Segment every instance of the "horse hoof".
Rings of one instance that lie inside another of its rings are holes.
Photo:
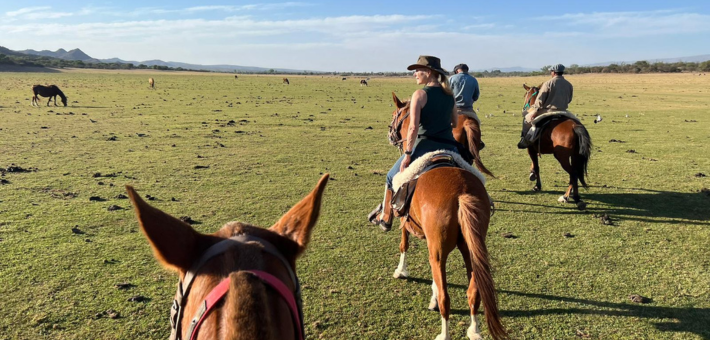
[[[433,306],[429,306],[428,309],[430,311],[439,312],[439,307],[437,303],[436,305],[432,307]]]
[[[586,202],[584,202],[580,200],[580,201],[577,202],[577,208],[580,210],[585,210],[587,206]]]
[[[405,279],[408,277],[408,273],[409,272],[405,271],[396,270],[393,275],[394,278],[399,279]]]
[[[568,203],[568,197],[566,197],[563,195],[559,197],[558,200],[559,203]]]
[[[532,181],[536,181],[537,179],[537,175],[533,172],[532,171],[529,175],[529,180]]]
[[[535,192],[539,192],[541,189],[540,187],[536,186],[534,186],[532,190]]]

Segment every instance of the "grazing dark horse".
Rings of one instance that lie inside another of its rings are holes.
[[[233,78],[238,79],[238,76],[236,75],[233,76],[235,77]]]
[[[152,78],[152,77],[148,79],[150,88],[154,88],[155,83],[154,78]]]
[[[532,143],[527,149],[532,162],[529,179],[537,182],[533,189],[539,192],[542,188],[539,171],[538,155],[545,154],[553,154],[563,168],[569,175],[569,185],[565,194],[557,200],[561,202],[568,202],[570,194],[580,210],[586,209],[586,204],[580,198],[578,190],[578,181],[587,188],[585,177],[591,152],[592,141],[586,128],[581,124],[570,118],[562,118],[547,125],[540,133],[539,141]],[[523,86],[526,91],[523,110],[523,115],[535,102],[541,86],[531,87],[524,84]]]
[[[269,230],[238,222],[229,222],[215,233],[208,235],[199,233],[186,223],[147,204],[132,187],[126,186],[129,196],[134,206],[141,230],[148,240],[155,256],[162,265],[177,272],[179,279],[178,291],[171,310],[171,340],[210,339],[304,339],[300,286],[295,273],[296,259],[305,251],[319,215],[323,191],[328,181],[327,173],[309,194],[285,214]]]
[[[426,240],[429,254],[429,260],[433,276],[432,293],[429,309],[434,310],[438,309],[442,318],[442,333],[437,336],[437,340],[450,340],[449,328],[450,304],[447,288],[446,263],[449,255],[457,246],[463,257],[469,282],[467,294],[471,318],[471,324],[467,331],[467,336],[471,339],[481,339],[477,316],[480,303],[483,302],[486,321],[492,338],[496,340],[506,338],[507,334],[500,320],[487,249],[485,242],[491,211],[490,201],[483,182],[475,175],[466,170],[452,167],[441,167],[426,172],[420,176],[410,205],[409,216],[401,219],[402,236],[400,246],[400,263],[394,274],[394,278],[404,278],[408,276],[406,261],[406,253],[409,247],[409,233]],[[393,93],[394,102],[396,106],[390,128],[390,142],[396,145],[403,144],[404,149],[408,149],[408,141],[401,139],[403,131],[407,131],[410,123],[409,102],[402,103]]]
[[[361,86],[365,85],[363,86],[368,86],[368,84],[366,80],[362,79],[361,81],[360,79],[360,84]]]
[[[289,85],[290,83],[288,79],[289,78],[282,78],[282,83],[285,84]]]
[[[344,81],[348,78],[344,77],[343,76],[342,81]]]
[[[459,115],[456,128],[453,129],[454,138],[460,143],[468,148],[468,149],[474,157],[474,164],[479,170],[489,176],[495,178],[494,174],[484,166],[480,158],[479,152],[482,147],[481,140],[481,134],[479,122],[475,118],[464,115]]]
[[[33,85],[32,89],[34,94],[32,98],[32,106],[39,106],[39,100],[38,95],[44,97],[49,97],[47,105],[48,107],[53,98],[54,100],[54,105],[57,106],[56,97],[59,96],[61,100],[65,107],[67,106],[67,98],[61,90],[55,85],[44,86],[42,85]]]

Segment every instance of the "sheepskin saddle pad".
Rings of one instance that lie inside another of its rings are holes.
[[[397,216],[399,217],[407,215],[412,196],[416,187],[416,182],[419,177],[427,171],[440,167],[456,167],[470,172],[474,175],[485,185],[485,178],[479,171],[463,160],[459,154],[446,150],[439,150],[424,154],[411,163],[404,171],[397,174],[393,179],[393,189],[395,193],[392,197],[391,203]]]

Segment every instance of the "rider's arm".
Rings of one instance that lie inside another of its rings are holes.
[[[478,83],[477,80],[473,80],[476,81],[475,86],[475,88],[472,97],[473,102],[479,101],[478,100],[480,96],[480,88]]]
[[[418,136],[417,135],[419,128],[420,115],[422,108],[426,105],[427,99],[427,94],[422,90],[420,89],[415,91],[412,97],[411,104],[412,109],[410,117],[410,121],[409,126],[407,132],[407,136],[408,146],[409,150],[404,151],[412,151],[413,148]]]
[[[548,83],[544,83],[540,88],[536,101],[534,105],[535,107],[539,108],[543,108],[549,94],[550,90]]]

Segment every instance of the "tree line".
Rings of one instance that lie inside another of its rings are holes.
[[[710,72],[710,60],[702,62],[679,62],[671,63],[640,61],[629,64],[622,63],[603,66],[581,66],[573,64],[566,68],[565,74],[614,73],[627,73],[631,74],[650,73]],[[135,65],[131,63],[100,63],[85,62],[78,60],[66,60],[52,57],[28,55],[8,55],[0,53],[0,64],[10,65],[59,68],[118,69],[122,70],[139,69],[146,69],[180,71],[211,72],[207,70],[186,69],[181,67],[172,67],[156,65],[148,66],[143,64]],[[314,72],[310,71],[296,72],[278,72],[273,69],[267,71],[259,72],[240,71],[239,73],[266,74],[326,75],[363,77],[372,76],[382,76],[386,77],[409,76],[412,72]],[[548,75],[549,66],[544,66],[538,71],[524,72],[520,71],[512,72],[504,72],[497,70],[469,73],[474,76],[480,78]],[[233,73],[238,73],[236,69]]]

